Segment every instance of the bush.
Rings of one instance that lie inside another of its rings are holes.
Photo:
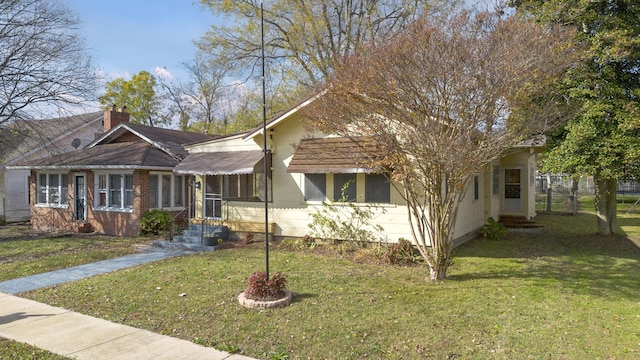
[[[142,234],[146,234],[159,235],[168,232],[170,229],[172,224],[173,218],[171,214],[168,211],[159,209],[155,209],[145,213],[142,217],[140,222],[141,232]]]
[[[388,244],[384,245],[384,250],[382,256],[389,264],[406,264],[418,262],[419,257],[414,255],[413,246],[410,241],[403,238],[400,238],[398,242],[393,244]]]
[[[484,237],[488,238],[492,240],[502,240],[508,233],[508,229],[502,224],[496,221],[491,217],[488,220],[487,224],[484,225],[481,230]]]
[[[247,288],[245,291],[245,297],[249,299],[264,301],[274,300],[282,298],[284,295],[284,291],[287,284],[286,274],[280,272],[273,274],[268,281],[265,272],[257,271],[250,275],[247,282]]]
[[[246,232],[243,237],[243,244],[246,245],[253,243],[254,239],[254,235],[250,232]]]

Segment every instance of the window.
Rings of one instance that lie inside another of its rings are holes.
[[[180,176],[175,176],[174,179],[174,205],[177,206],[184,206],[184,177]]]
[[[95,184],[96,192],[98,195],[95,207],[99,209],[118,210],[129,210],[133,208],[133,174],[117,173],[110,173],[106,174],[97,174]]]
[[[472,179],[473,193],[473,199],[474,201],[479,200],[479,175],[475,174]]]
[[[38,177],[38,182],[37,186],[38,190],[37,199],[37,204],[52,206],[68,206],[68,173],[40,173]]]
[[[365,174],[365,202],[370,203],[390,203],[390,183],[387,177],[383,174]]]
[[[505,196],[504,194],[505,199],[521,199],[521,169],[505,169],[505,180],[504,178],[505,186]]]
[[[149,175],[149,208],[153,209],[161,208],[184,207],[184,185],[185,183],[184,176],[177,176],[170,173],[153,173]]]
[[[500,193],[499,181],[500,177],[500,167],[498,166],[493,166],[492,169],[492,194],[495,195],[499,195]]]
[[[334,201],[356,201],[357,195],[356,174],[334,174]]]
[[[107,205],[107,175],[98,175],[98,192],[97,190],[98,195],[96,205],[100,207],[106,207]]]
[[[172,176],[167,174],[168,175],[162,175],[161,178],[161,193],[162,207],[164,208],[171,207],[171,190],[172,186],[171,179]]]
[[[326,198],[326,174],[305,174],[305,201],[324,201]]]
[[[158,198],[159,200],[158,188],[159,190],[159,175],[155,174],[151,174],[149,178],[150,179],[149,188],[149,207],[152,209],[158,208],[159,203]]]
[[[263,201],[265,194],[264,190],[265,184],[264,173],[256,173],[254,174],[244,174],[224,175],[223,182],[223,198],[230,200],[243,201]],[[267,178],[269,194],[269,200],[272,200],[271,195],[271,181],[270,176]]]

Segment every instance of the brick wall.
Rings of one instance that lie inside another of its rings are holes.
[[[140,219],[149,209],[149,170],[135,170],[133,174],[133,208],[132,212],[106,211],[94,210],[94,203],[96,198],[95,175],[92,170],[75,170],[68,173],[69,184],[68,188],[69,204],[68,208],[35,207],[37,197],[36,190],[36,173],[32,171],[30,179],[31,205],[31,222],[34,229],[45,231],[71,231],[88,222],[94,231],[108,235],[123,236],[137,236],[140,232]],[[74,221],[73,216],[75,208],[74,193],[74,177],[78,174],[86,174],[86,221]],[[171,211],[178,224],[186,224],[186,210]],[[187,202],[188,191],[186,191],[188,184],[185,180],[185,206]]]
[[[37,199],[37,175],[32,171],[29,179],[29,183],[31,215],[31,224],[34,229],[42,231],[68,231],[72,230],[72,214],[71,205],[67,208],[39,207],[35,206]],[[71,203],[73,197],[69,196],[69,202]],[[69,191],[71,196],[71,186],[69,186]]]

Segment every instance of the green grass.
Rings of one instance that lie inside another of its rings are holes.
[[[139,246],[150,239],[146,238],[123,238],[93,235],[78,236],[38,237],[26,236],[14,227],[0,228],[0,281],[16,278],[88,263],[121,256],[138,252]]]
[[[55,354],[49,352],[29,345],[0,338],[0,358],[4,360],[63,360],[69,358]]]
[[[359,264],[346,259],[310,253],[272,250],[270,254],[270,270],[287,272],[294,302],[284,309],[255,310],[241,307],[235,297],[244,289],[246,279],[251,272],[264,269],[264,251],[262,247],[218,251],[175,258],[26,294],[29,298],[95,316],[229,351],[238,349],[243,354],[259,358],[304,358],[445,359],[452,355],[457,359],[634,359],[640,357],[640,252],[637,239],[623,236],[598,237],[593,213],[585,212],[577,216],[541,215],[538,220],[546,226],[540,234],[510,233],[504,241],[476,239],[457,249],[449,279],[439,284],[426,283],[427,270],[423,267],[401,267]],[[638,211],[628,214],[622,208],[620,222],[626,234],[638,234]]]

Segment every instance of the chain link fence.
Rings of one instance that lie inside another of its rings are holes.
[[[575,186],[572,178],[564,175],[541,175],[536,178],[536,212],[545,212],[550,210],[553,212],[573,212],[573,208],[572,187]],[[634,204],[640,210],[640,183],[632,181],[618,181],[617,188],[618,202]],[[577,187],[577,197],[592,196],[595,194],[595,185],[592,177],[582,177],[578,180]],[[552,188],[549,191],[549,182]]]

